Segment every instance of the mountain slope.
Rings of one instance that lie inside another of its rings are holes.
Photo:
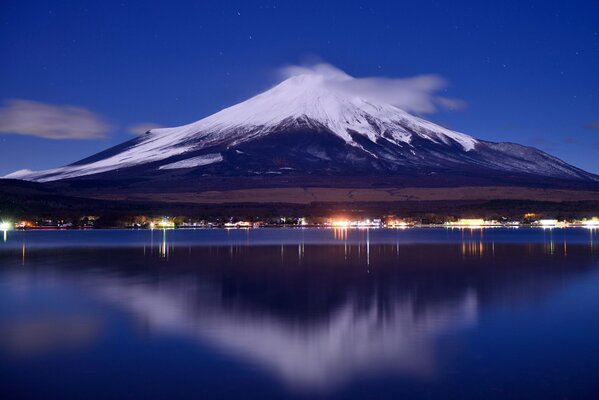
[[[26,170],[14,172],[6,177],[43,182],[70,179],[82,179],[167,181],[174,186],[179,181],[201,180],[210,177],[257,177],[287,176],[304,183],[333,176],[434,177],[451,182],[459,177],[475,177],[479,180],[492,182],[499,177],[507,181],[538,182],[540,177],[546,181],[599,182],[599,177],[581,170],[536,149],[511,143],[495,143],[479,140],[411,115],[392,105],[374,103],[366,99],[353,96],[329,84],[324,77],[317,75],[300,75],[288,79],[268,91],[191,124],[174,128],[154,129],[142,136],[65,167],[36,172]]]

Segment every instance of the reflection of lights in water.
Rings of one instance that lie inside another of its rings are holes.
[[[490,246],[493,252],[494,250],[493,245],[489,246],[489,245],[482,242],[462,242],[461,249],[461,254],[464,256],[477,256],[482,257]]]
[[[553,236],[553,229],[550,228],[543,231],[544,233],[544,248],[546,253],[549,254],[553,255],[555,252],[555,244]],[[549,237],[547,239],[547,232]]]
[[[486,249],[490,248],[494,254],[494,244],[484,243],[484,229],[481,227],[470,227],[468,228],[460,228],[462,234],[461,236],[462,240],[461,245],[461,254],[464,256],[478,256],[482,258],[486,251]],[[469,235],[466,238],[466,232]]]
[[[302,242],[298,244],[298,261],[300,264],[303,260],[305,249],[304,243],[302,240]]]
[[[347,240],[348,236],[348,228],[346,227],[342,228],[337,227],[333,228],[333,235],[334,239],[339,240]]]
[[[153,254],[154,245],[154,241],[153,239],[154,233],[153,228],[150,232],[150,254]]]
[[[169,247],[167,244],[167,239],[166,234],[167,236],[167,231],[166,229],[162,229],[163,235],[162,242],[159,248],[159,252],[161,257],[166,258],[168,258],[169,251]]]
[[[367,266],[370,266],[370,248],[369,231],[371,230],[367,229],[366,230],[366,238],[367,256]]]

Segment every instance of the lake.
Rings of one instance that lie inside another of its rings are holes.
[[[558,229],[525,228],[459,229],[432,228],[392,229],[306,229],[91,230],[87,231],[9,231],[0,241],[0,391],[3,399],[80,399],[269,398],[552,399],[599,399],[599,231],[580,228]]]

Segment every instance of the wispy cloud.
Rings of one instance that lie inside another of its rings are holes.
[[[567,136],[562,139],[562,140],[564,144],[576,144],[578,143],[578,139],[575,137],[571,136]]]
[[[567,136],[559,138],[551,138],[536,136],[537,137],[532,137],[527,140],[528,144],[535,147],[541,147],[547,150],[553,151],[559,148],[563,145],[574,145],[578,144],[578,138],[571,136]]]
[[[162,128],[163,126],[161,125],[149,122],[142,122],[135,124],[131,125],[127,128],[127,132],[136,135],[142,135],[152,129]]]
[[[0,109],[0,133],[26,135],[52,139],[95,139],[104,137],[112,130],[112,126],[101,116],[83,107],[67,105],[57,105],[21,99],[12,99],[5,102]]]
[[[595,120],[590,122],[585,125],[585,128],[590,129],[599,129],[599,120]]]
[[[467,107],[467,103],[465,101],[458,99],[443,97],[436,97],[435,102],[440,106],[449,110],[461,110]]]
[[[320,63],[309,65],[290,65],[281,69],[281,74],[284,78],[304,74],[309,74],[322,76],[326,84],[339,90],[374,101],[392,104],[409,112],[422,113],[434,113],[440,108],[455,110],[464,108],[466,104],[464,101],[441,96],[437,94],[448,87],[447,79],[435,74],[419,75],[412,77],[401,78],[369,77],[357,78],[328,63]]]
[[[527,143],[532,146],[552,146],[556,144],[555,141],[549,139],[545,137],[540,137],[536,136],[538,137],[532,137],[527,139]]]

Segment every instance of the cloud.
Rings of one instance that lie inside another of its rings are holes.
[[[578,139],[575,137],[571,136],[567,136],[563,138],[562,141],[565,144],[574,144],[578,143]]]
[[[467,107],[467,103],[465,101],[458,99],[442,97],[436,97],[435,102],[442,107],[451,110],[461,110],[466,108]]]
[[[590,122],[585,125],[585,128],[590,129],[599,129],[599,120],[595,120]]]
[[[131,125],[127,128],[127,132],[128,132],[135,135],[142,135],[152,129],[163,128],[163,126],[161,125],[149,122],[143,122]]]
[[[532,145],[533,146],[553,146],[556,144],[555,141],[549,139],[545,137],[532,137],[527,140],[528,144]]]
[[[547,149],[555,149],[562,145],[574,145],[578,143],[578,138],[571,136],[567,136],[559,138],[551,138],[536,136],[537,137],[532,137],[527,140],[528,144],[534,146],[543,147]]]
[[[101,116],[85,108],[67,105],[56,105],[28,100],[13,99],[4,102],[4,106],[0,108],[0,133],[27,135],[50,139],[92,139],[103,138],[112,130],[112,126]]]
[[[340,69],[328,63],[320,63],[302,66],[296,65],[290,65],[279,70],[283,78],[306,74],[322,76],[327,85],[338,90],[376,102],[381,102],[394,105],[408,112],[423,113],[434,113],[440,108],[455,110],[464,108],[466,103],[461,100],[439,96],[438,93],[448,87],[448,82],[441,76],[434,74],[418,75],[413,77],[401,78],[368,77],[360,78],[353,77]]]

